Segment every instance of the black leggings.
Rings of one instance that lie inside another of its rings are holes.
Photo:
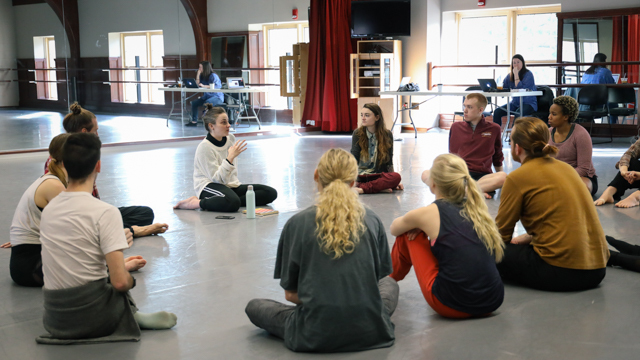
[[[640,188],[640,181],[636,181],[631,184],[618,172],[614,179],[607,185],[613,187],[617,190],[613,197],[615,200],[619,200],[624,194],[628,190],[634,188]],[[630,161],[628,168],[628,171],[640,171],[640,160],[632,158]]]
[[[11,247],[10,268],[10,275],[15,283],[22,286],[37,287],[42,287],[44,283],[43,278],[41,252],[41,245],[37,244],[24,244]]]
[[[216,183],[209,183],[203,190],[200,195],[200,207],[204,210],[219,212],[236,212],[242,206],[246,206],[246,194],[249,184],[243,184],[236,188],[230,188],[225,185]],[[277,191],[269,186],[257,184],[253,184],[256,206],[263,206],[274,201],[277,197]]]
[[[133,234],[132,226],[143,226],[152,225],[154,218],[154,213],[152,209],[146,206],[130,206],[128,207],[122,207],[118,208],[121,214],[123,222],[124,228],[129,228]]]
[[[610,257],[606,266],[618,266],[630,271],[640,272],[640,246],[627,243],[609,236],[605,236],[608,243],[620,252],[610,250]]]
[[[549,264],[542,259],[534,250],[533,246],[525,245],[506,244],[504,256],[502,262],[496,265],[500,273],[504,280],[515,282],[525,286],[540,290],[553,291],[577,291],[595,288],[604,278],[606,274],[606,268],[590,270],[581,270],[558,267]]]

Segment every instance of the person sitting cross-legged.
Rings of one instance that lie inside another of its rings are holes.
[[[140,328],[151,329],[170,329],[177,323],[177,315],[167,312],[139,313],[128,290],[135,288],[136,282],[126,269],[122,250],[129,247],[122,229],[122,219],[117,208],[91,196],[95,179],[101,168],[100,155],[101,142],[94,134],[76,133],[69,136],[63,148],[62,159],[69,178],[67,189],[51,200],[42,213],[40,227],[44,284],[44,311],[43,322],[48,334],[37,337],[36,342],[44,344],[62,344],[125,341],[136,341],[140,339]]]
[[[449,139],[449,152],[460,156],[466,163],[471,177],[476,181],[484,193],[486,198],[491,198],[496,189],[501,188],[507,175],[503,170],[503,162],[504,158],[502,150],[501,133],[500,126],[492,122],[487,122],[483,116],[483,112],[488,102],[485,96],[480,93],[473,93],[466,96],[464,103],[464,122],[454,122],[450,130]],[[422,176],[423,183],[430,176],[427,169]],[[496,171],[492,172],[492,163]]]

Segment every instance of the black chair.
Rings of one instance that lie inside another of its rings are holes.
[[[549,110],[553,103],[554,95],[553,91],[547,86],[537,86],[537,90],[543,92],[542,96],[537,96],[537,102],[538,110],[531,114],[530,116],[538,118],[542,120],[548,124]]]
[[[602,118],[607,117],[607,121],[609,125],[610,140],[602,143],[607,143],[612,142],[612,131],[610,117],[609,115],[608,102],[609,97],[607,87],[604,85],[599,84],[595,85],[589,85],[580,89],[578,96],[578,103],[581,105],[585,105],[589,106],[589,110],[579,111],[577,122],[590,122],[589,134],[592,135],[593,124],[596,118]]]
[[[473,86],[466,88],[465,91],[476,91],[481,90],[483,89],[479,86]],[[464,117],[464,112],[460,111],[456,112],[454,112],[454,118],[455,120],[455,116],[459,116]],[[492,110],[493,110],[492,98],[488,97],[490,98],[487,98],[488,102],[487,107],[491,106]],[[486,111],[482,113],[485,117],[490,116],[492,115],[492,111]],[[467,97],[463,97],[462,102],[464,103],[465,98]]]
[[[624,107],[609,107],[609,115],[614,116],[624,117],[633,115],[634,123],[636,118],[637,112],[637,103],[635,91],[633,88],[608,88],[608,102],[618,104],[624,104]],[[627,104],[634,104],[634,108],[627,108]]]

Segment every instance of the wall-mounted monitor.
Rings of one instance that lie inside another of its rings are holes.
[[[410,0],[375,0],[373,1],[353,1],[351,4],[351,31],[352,37],[365,38],[405,36],[410,36],[410,32],[411,4]]]

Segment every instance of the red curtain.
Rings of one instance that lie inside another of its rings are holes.
[[[628,61],[640,61],[640,15],[630,15],[628,22],[628,51],[627,53]],[[627,68],[628,83],[636,83],[640,80],[639,71],[640,66],[636,65],[629,65]]]
[[[615,62],[620,61],[624,61],[622,54],[622,50],[624,45],[622,36],[623,32],[622,25],[623,27],[623,17],[619,16],[614,16],[613,19],[612,49],[612,55],[610,61]],[[611,65],[611,72],[615,74],[623,74],[623,65]]]
[[[323,131],[342,132],[354,130],[357,126],[356,108],[357,104],[355,99],[350,99],[349,84],[349,67],[350,55],[353,51],[350,34],[351,0],[311,0],[309,67],[307,79],[307,94],[305,100],[302,125],[307,126],[312,125],[308,120],[315,120],[315,126],[320,126]]]

